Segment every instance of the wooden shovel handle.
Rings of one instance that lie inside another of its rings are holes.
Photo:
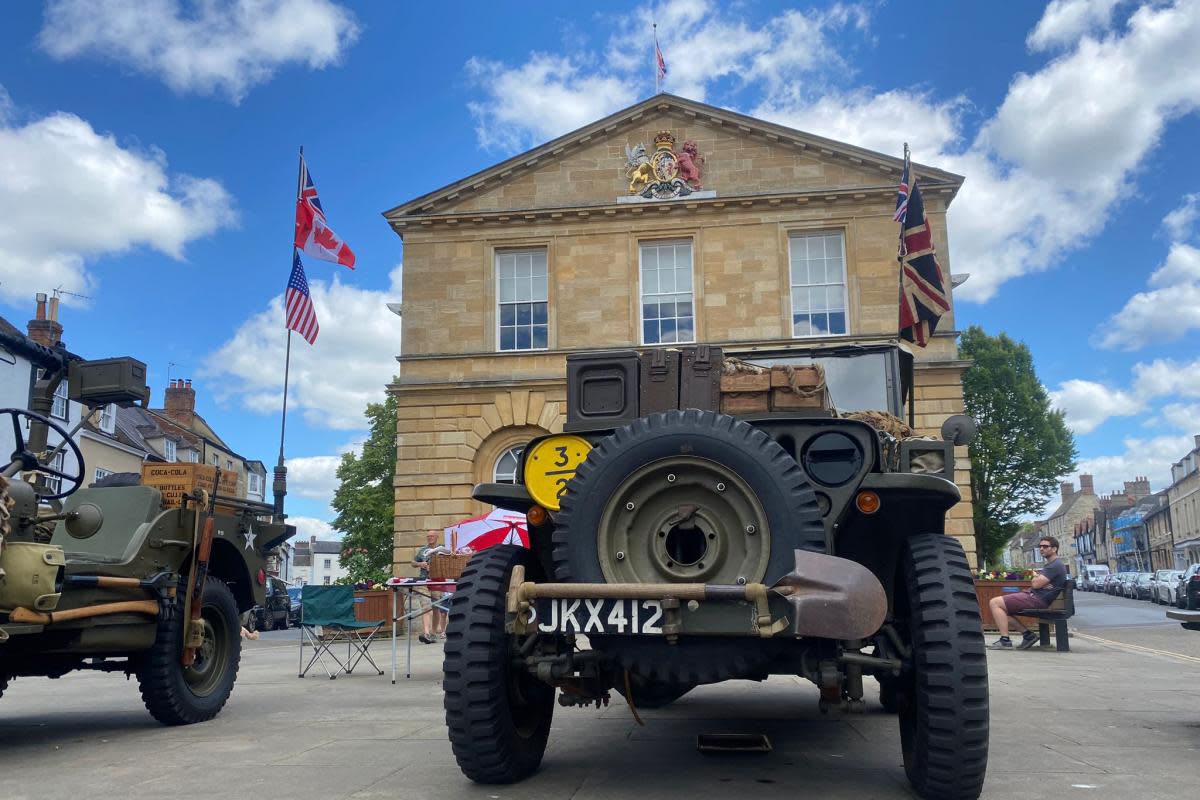
[[[10,622],[48,625],[60,622],[121,613],[139,613],[153,616],[158,614],[159,608],[158,602],[153,600],[144,600],[140,601],[126,601],[72,609],[59,612],[40,613],[21,607],[15,608],[9,615]]]

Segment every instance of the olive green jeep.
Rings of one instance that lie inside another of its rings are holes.
[[[475,487],[476,499],[527,514],[531,547],[494,546],[472,556],[451,602],[444,665],[445,711],[452,747],[463,774],[482,783],[512,783],[537,770],[547,745],[554,706],[604,705],[615,688],[634,709],[664,707],[699,685],[734,679],[762,680],[773,674],[800,675],[818,686],[821,712],[863,710],[865,676],[875,678],[883,708],[898,715],[905,769],[916,792],[925,798],[974,798],[980,794],[986,770],[989,722],[987,665],[972,574],[960,540],[946,534],[946,513],[961,500],[954,478],[954,446],[969,441],[974,423],[962,416],[947,419],[940,440],[914,437],[902,420],[912,401],[913,357],[895,343],[883,341],[849,347],[746,353],[740,366],[792,373],[803,365],[820,378],[820,386],[769,388],[767,398],[718,396],[726,360],[716,348],[685,348],[681,356],[661,351],[590,353],[568,360],[568,412],[565,432],[533,439],[524,450],[516,485],[486,484]],[[720,411],[762,400],[762,410],[734,415]],[[833,403],[808,401],[830,391]]]
[[[99,483],[129,484],[82,487],[84,460],[70,432],[48,417],[59,382],[68,381],[70,398],[91,408],[148,400],[144,365],[130,358],[86,362],[60,347],[46,348],[24,337],[0,332],[0,344],[42,369],[33,391],[31,409],[0,409],[0,425],[11,425],[17,445],[0,476],[0,694],[12,688],[13,679],[24,676],[60,677],[74,670],[99,670],[136,676],[147,709],[164,724],[188,724],[213,718],[225,704],[235,682],[242,650],[239,615],[264,601],[265,557],[295,531],[282,522],[282,509],[198,489],[185,493],[181,507],[165,508],[160,489],[137,484],[137,476]],[[78,469],[73,474],[54,466],[55,449],[46,446],[51,429],[73,453]]]

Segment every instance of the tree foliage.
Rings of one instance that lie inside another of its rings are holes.
[[[333,522],[334,528],[344,532],[342,565],[347,569],[352,582],[385,580],[391,576],[393,551],[395,449],[397,404],[390,394],[383,403],[368,404],[365,414],[370,424],[370,433],[360,456],[352,452],[343,455],[336,474],[340,482],[331,503],[337,515]]]
[[[1003,333],[993,337],[973,325],[960,337],[960,354],[975,361],[965,374],[963,385],[966,410],[979,424],[978,434],[970,446],[975,526],[980,557],[988,563],[998,563],[1006,542],[1019,531],[1018,516],[1040,513],[1049,499],[1058,491],[1060,477],[1075,470],[1076,447],[1062,412],[1051,408],[1049,397],[1035,374],[1031,353],[1025,344],[1016,342]]]

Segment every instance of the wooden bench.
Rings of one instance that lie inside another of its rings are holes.
[[[1075,612],[1073,596],[1075,585],[1074,579],[1068,579],[1062,591],[1049,608],[1041,610],[1030,610],[1021,612],[1021,616],[1039,619],[1039,631],[1040,645],[1044,647],[1050,644],[1049,628],[1053,622],[1055,630],[1056,650],[1060,652],[1069,652],[1069,637],[1067,625],[1067,620],[1073,616]]]

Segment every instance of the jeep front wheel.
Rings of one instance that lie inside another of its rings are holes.
[[[233,595],[227,585],[210,576],[203,587],[200,625],[203,631],[203,641],[191,666],[185,668],[181,662],[184,638],[183,609],[183,586],[175,603],[163,606],[158,622],[157,634],[153,646],[137,660],[135,671],[145,705],[155,719],[167,725],[189,724],[208,720],[216,716],[231,694],[239,666],[241,646],[239,613]]]
[[[446,721],[454,754],[462,773],[475,782],[490,784],[515,783],[538,769],[546,749],[554,707],[555,690],[515,665],[520,641],[505,631],[505,598],[514,566],[520,564],[533,573],[537,568],[529,550],[511,545],[496,545],[474,554],[461,576],[451,600],[446,635],[443,684]]]
[[[971,572],[961,545],[952,537],[927,533],[909,538],[903,550],[902,563],[904,594],[898,598],[897,620],[906,618],[912,653],[912,670],[906,674],[906,686],[897,685],[901,741],[906,774],[917,793],[924,798],[942,800],[974,800],[982,790],[988,757],[989,715],[987,665],[980,617]]]

